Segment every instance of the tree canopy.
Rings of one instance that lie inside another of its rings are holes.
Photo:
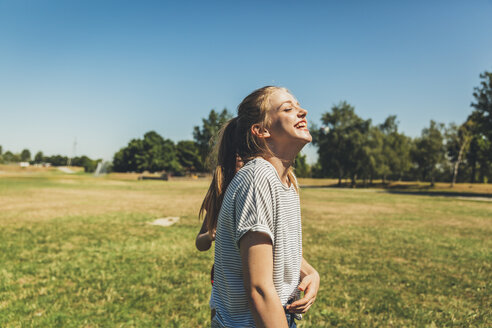
[[[20,155],[21,161],[25,162],[29,162],[31,159],[31,154],[29,150],[27,149],[23,149]]]
[[[220,129],[226,122],[232,118],[232,115],[225,107],[220,113],[215,111],[214,109],[211,110],[207,118],[202,118],[202,126],[195,126],[193,132],[193,137],[198,149],[198,152],[200,160],[200,169],[205,171],[208,167],[208,158],[213,146],[216,137]]]
[[[318,146],[318,154],[321,167],[321,171],[324,176],[334,176],[338,178],[340,184],[342,178],[349,176],[354,182],[363,167],[363,163],[367,163],[367,155],[366,148],[367,138],[371,122],[370,120],[364,120],[355,114],[354,107],[344,101],[331,108],[331,112],[327,112],[323,114],[321,120],[325,127],[315,136],[315,142]]]
[[[183,168],[178,160],[176,148],[174,142],[169,139],[165,139],[154,131],[150,131],[144,134],[143,139],[132,139],[127,146],[121,149],[114,155],[113,164],[113,170],[117,172],[141,172],[145,171],[154,172],[165,171],[169,173],[178,174],[182,172]]]

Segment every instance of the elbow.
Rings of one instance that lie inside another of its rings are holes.
[[[196,245],[197,249],[202,252],[205,251],[209,250],[210,248],[210,246]]]
[[[254,304],[256,304],[258,303],[265,298],[266,293],[265,289],[259,286],[256,287],[251,289],[251,290],[249,294],[250,301]]]
[[[198,238],[197,238],[195,242],[195,244],[196,248],[200,251],[206,251],[210,249],[211,247],[211,243],[205,243]]]
[[[248,289],[248,295],[250,303],[255,307],[256,307],[261,304],[264,304],[266,299],[268,299],[270,294],[276,294],[276,291],[274,286],[266,283],[262,284],[257,284],[253,285],[249,288]]]

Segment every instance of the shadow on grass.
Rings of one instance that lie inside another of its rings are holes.
[[[379,189],[384,192],[392,194],[400,194],[409,195],[428,196],[451,197],[465,197],[474,198],[478,197],[483,198],[492,199],[492,193],[469,192],[453,191],[439,191],[428,185],[426,186],[415,184],[395,185],[379,183],[352,186],[350,183],[343,183],[340,185],[336,183],[335,184],[317,185],[300,185],[300,188],[307,189],[328,189],[326,188],[335,189]]]

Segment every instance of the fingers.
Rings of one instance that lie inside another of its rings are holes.
[[[314,302],[316,298],[316,290],[315,285],[313,288],[313,277],[307,275],[301,282],[298,287],[298,289],[305,292],[304,297],[298,300],[287,306],[287,310],[292,313],[306,313],[311,306]]]
[[[305,297],[301,299],[294,302],[287,307],[288,310],[292,309],[290,308],[295,308],[299,307],[304,306],[311,300]]]
[[[312,277],[310,276],[306,276],[301,282],[298,286],[298,289],[302,291],[304,291],[307,287],[312,281]]]
[[[316,298],[314,294],[312,293],[306,293],[306,295],[301,299],[294,302],[290,305],[287,308],[288,311],[298,313],[304,313],[314,302]]]
[[[303,298],[296,301],[289,305],[287,308],[289,310],[293,308],[299,308],[307,306],[307,304],[314,301],[316,297],[315,297],[314,293],[310,292],[307,292]]]
[[[306,313],[315,301],[315,298],[309,300],[305,305],[293,307],[288,308],[288,311],[292,313]]]
[[[311,299],[315,298],[316,295],[310,284],[309,283],[305,289],[305,292],[304,297],[292,303],[290,306],[294,307],[303,306],[308,303]]]

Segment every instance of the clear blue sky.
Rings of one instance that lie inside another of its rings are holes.
[[[77,139],[77,155],[109,159],[131,139],[139,137],[151,129],[174,141],[192,139],[192,130],[212,108],[235,110],[241,99],[254,89],[269,84],[288,87],[309,111],[309,121],[319,122],[321,115],[341,100],[347,100],[363,118],[372,118],[374,123],[381,123],[388,115],[397,114],[401,131],[414,137],[431,121],[462,123],[470,112],[473,88],[479,84],[479,73],[492,69],[492,1],[340,1],[336,4],[328,1],[140,1],[44,1],[0,0],[0,143],[4,150],[19,152],[26,147],[33,154],[39,150],[47,154],[72,154],[73,140]],[[313,147],[307,151],[311,162],[315,157]]]

